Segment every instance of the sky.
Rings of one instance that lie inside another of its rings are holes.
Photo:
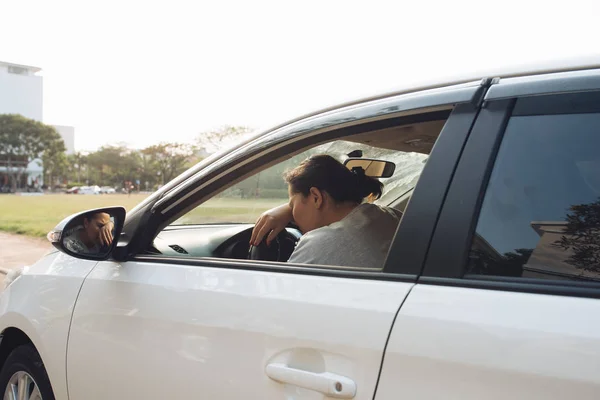
[[[75,126],[75,150],[91,150],[121,141],[138,148],[166,141],[190,142],[201,132],[225,125],[241,125],[262,129],[309,112],[338,103],[407,86],[505,66],[599,53],[597,28],[600,5],[598,0],[559,2],[552,6],[548,1],[340,1],[166,1],[0,0],[0,60],[41,67],[44,80],[44,123]]]

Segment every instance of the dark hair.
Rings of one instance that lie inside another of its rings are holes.
[[[376,199],[381,196],[383,188],[383,184],[376,179],[365,175],[363,170],[359,168],[352,171],[334,158],[328,155],[314,155],[302,162],[300,165],[284,174],[285,181],[290,185],[292,192],[308,195],[312,186],[326,192],[337,202],[345,202],[349,201],[357,203],[361,203],[365,198],[372,194]]]

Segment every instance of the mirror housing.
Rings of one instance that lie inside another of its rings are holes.
[[[360,158],[349,158],[343,163],[347,168],[351,170],[354,168],[361,168],[365,171],[365,175],[375,178],[388,178],[392,176],[395,170],[395,164],[392,162],[381,160],[376,159]]]
[[[124,225],[126,210],[122,207],[104,207],[85,211],[71,215],[63,220],[51,231],[47,235],[47,239],[60,251],[71,256],[82,259],[99,261],[109,259],[115,248]],[[111,244],[106,245],[102,239],[109,231],[112,238]]]

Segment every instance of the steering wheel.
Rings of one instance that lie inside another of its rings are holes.
[[[297,235],[285,229],[277,235],[270,245],[266,245],[266,240],[263,239],[258,246],[250,245],[248,252],[247,259],[252,260],[275,261],[287,261],[301,235],[299,231]],[[287,255],[284,260],[282,257]]]
[[[262,240],[258,246],[250,245],[247,258],[251,260],[278,261],[280,257],[281,249],[278,236],[271,242],[270,246],[266,244],[266,240]]]

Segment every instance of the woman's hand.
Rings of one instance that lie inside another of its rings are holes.
[[[250,241],[250,245],[258,246],[264,237],[268,246],[276,236],[293,220],[292,209],[287,203],[264,212],[258,219],[253,229]]]
[[[104,225],[100,230],[99,237],[101,246],[110,246],[112,243],[113,239],[113,235],[112,230],[113,232],[114,224],[110,221]]]

